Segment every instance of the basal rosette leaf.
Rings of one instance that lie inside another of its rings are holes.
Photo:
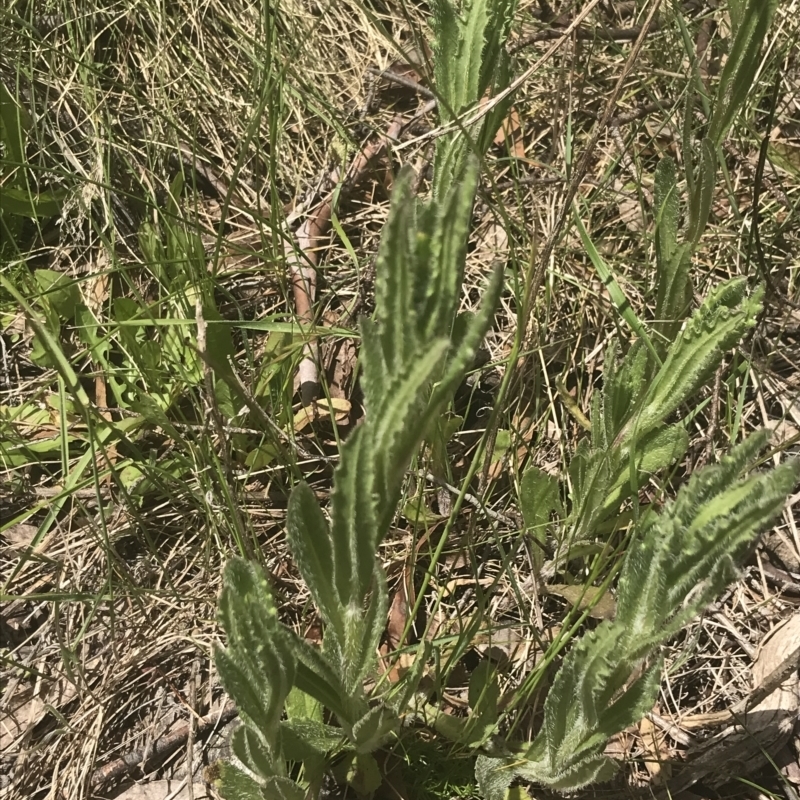
[[[414,294],[419,278],[416,266],[416,242],[415,207],[417,202],[412,193],[413,170],[405,168],[398,174],[393,190],[389,216],[382,232],[376,267],[375,291],[376,295],[376,311],[380,322],[379,333],[384,365],[381,375],[385,376],[394,375],[404,369],[413,355],[419,348],[421,338],[419,329],[418,308],[414,307]],[[367,397],[367,407],[383,395],[370,391]],[[374,365],[370,363],[365,372]],[[373,377],[367,374],[368,381]]]
[[[596,524],[616,513],[623,501],[637,492],[650,477],[677,462],[685,454],[689,441],[688,434],[684,428],[675,425],[662,427],[651,431],[645,436],[633,440],[624,447],[620,447],[615,450],[605,497],[600,506],[601,512],[596,519]]]
[[[277,775],[276,770],[281,769],[279,764],[256,731],[245,723],[236,729],[231,736],[231,748],[234,754],[251,772],[264,779]]]
[[[221,766],[221,772],[218,787],[221,795],[228,800],[268,800],[265,792],[259,782],[242,770],[230,763],[224,761]]]
[[[443,336],[450,339],[459,304],[474,199],[478,181],[478,165],[474,158],[470,158],[465,163],[462,173],[450,192],[438,201],[432,201],[435,222],[429,239],[430,257],[427,263],[417,261],[421,271],[418,284],[426,288],[418,309],[421,332],[420,342],[427,342]]]
[[[331,503],[332,576],[343,616],[351,605],[362,606],[372,579],[377,544],[383,533],[379,528],[380,497],[378,493],[381,486],[377,484],[375,444],[372,426],[367,422],[354,430],[343,446],[340,462],[335,471]]]
[[[226,564],[220,601],[220,621],[227,635],[228,648],[216,648],[215,659],[222,683],[239,707],[242,718],[258,732],[270,748],[274,747],[284,703],[294,679],[295,661],[291,652],[282,640],[270,588],[260,565],[248,563],[236,558]]]

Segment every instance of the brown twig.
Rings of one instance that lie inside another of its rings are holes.
[[[237,717],[238,712],[233,702],[229,701],[223,708],[202,718],[194,725],[186,723],[173,732],[155,741],[146,755],[143,749],[137,749],[95,770],[91,778],[91,785],[95,788],[109,782],[132,774],[138,771],[145,773],[155,768],[176,751],[185,745],[194,727],[194,736],[201,739]]]
[[[373,67],[368,67],[367,72],[379,79],[384,79],[409,89],[421,95],[430,99],[435,98],[435,93],[417,81],[403,76],[389,69],[380,70]]]
[[[392,141],[397,140],[409,122],[403,115],[397,115],[384,135],[364,147],[353,160],[342,178],[336,169],[330,176],[330,182],[335,185],[341,184],[341,188],[332,190],[314,207],[295,234],[296,248],[290,239],[286,241],[285,250],[297,315],[300,323],[310,328],[314,321],[314,305],[316,294],[316,268],[318,261],[318,247],[330,224],[334,202],[341,193],[351,190],[364,178],[372,164],[387,151]],[[298,369],[301,399],[304,406],[310,406],[319,393],[318,348],[316,339],[311,335],[304,346],[302,359]]]
[[[641,32],[641,27],[606,28],[599,26],[595,28],[579,27],[573,33],[576,39],[584,41],[588,40],[601,39],[611,41],[632,41],[637,39]],[[562,37],[564,33],[563,27],[549,28],[529,35],[513,43],[508,49],[509,53],[515,53],[534,43],[556,40]],[[658,25],[649,29],[651,33],[658,30]]]
[[[580,26],[571,33],[576,39],[585,41],[600,39],[611,41],[636,41],[644,30],[651,34],[657,32],[662,28],[657,20],[640,26],[612,27],[607,27],[600,25],[594,27]],[[518,40],[508,46],[508,52],[512,54],[532,44],[560,39],[563,35],[570,20],[554,19],[550,15],[540,14],[539,18],[553,26],[533,33]],[[699,0],[689,0],[683,3],[684,10],[693,10],[700,6]]]
[[[688,716],[681,720],[681,727],[685,729],[706,729],[719,726],[737,721],[761,703],[783,685],[800,666],[800,645],[798,645],[779,665],[768,674],[761,684],[757,687],[745,698],[733,705],[730,709],[720,712]]]

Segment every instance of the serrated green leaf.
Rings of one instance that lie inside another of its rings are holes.
[[[520,481],[519,498],[520,510],[522,514],[526,529],[540,542],[545,542],[551,514],[556,511],[561,511],[560,486],[559,481],[553,476],[546,473],[537,467],[529,466],[525,471]],[[538,548],[534,548],[535,557],[541,558],[541,552]]]
[[[604,507],[611,478],[609,457],[607,453],[597,450],[592,451],[585,439],[579,444],[569,466],[569,471],[572,484],[572,499],[573,507],[570,519],[570,541],[579,541],[585,539],[587,535],[604,515]]]
[[[353,670],[357,681],[365,680],[374,666],[376,657],[382,636],[385,629],[388,611],[388,589],[386,583],[386,575],[381,565],[376,559],[373,566],[373,581],[371,594],[364,617],[362,638],[359,644],[360,650],[359,657],[354,660]]]
[[[676,178],[676,168],[675,161],[669,157],[664,157],[659,162],[656,168],[654,179],[655,233],[657,264],[659,269],[658,281],[663,280],[662,275],[667,269],[670,264],[677,245],[679,214],[679,199]]]
[[[695,248],[707,224],[716,185],[716,157],[713,145],[708,138],[704,138],[700,144],[701,157],[697,167],[699,174],[695,181],[689,205],[689,221],[687,235],[687,243],[691,250]]]
[[[654,329],[662,335],[655,345],[658,353],[662,357],[667,346],[675,338],[688,311],[692,292],[690,273],[692,246],[678,243],[679,201],[674,160],[666,156],[659,163],[656,170],[654,192],[656,231],[655,235],[656,251],[656,282],[657,292]],[[701,195],[693,180],[690,197]],[[711,181],[714,176],[712,163]]]
[[[354,430],[343,446],[340,462],[335,471],[331,507],[332,574],[340,608],[344,617],[347,608],[352,605],[360,607],[363,603],[372,579],[376,549],[381,533],[378,520],[378,502],[376,488],[376,468],[372,425],[365,424]]]
[[[228,649],[216,648],[215,659],[222,683],[239,707],[241,717],[262,736],[270,748],[274,748],[285,699],[294,681],[295,665],[294,656],[280,632],[268,582],[260,566],[232,558],[226,566],[223,579],[223,590],[220,600],[220,619],[228,638]]]
[[[615,343],[610,344],[606,351],[604,361],[604,384],[601,403],[602,421],[597,410],[593,410],[592,431],[595,440],[595,426],[600,427],[601,423],[605,434],[595,444],[595,448],[606,449],[620,443],[620,435],[628,421],[638,413],[643,398],[647,390],[655,364],[649,351],[643,342],[636,340],[622,360],[618,362],[618,349]],[[604,445],[600,448],[601,441]]]
[[[608,484],[606,497],[602,502],[603,513],[596,517],[596,523],[615,513],[622,501],[636,492],[653,475],[677,462],[685,453],[688,447],[689,439],[688,434],[684,428],[677,426],[667,426],[650,431],[647,435],[618,443],[618,458],[613,475]]]
[[[417,350],[420,339],[418,327],[421,323],[417,318],[418,309],[413,307],[414,277],[414,206],[416,201],[412,194],[413,169],[406,167],[397,176],[393,190],[389,216],[382,232],[376,268],[376,310],[380,324],[380,336],[385,374],[396,374],[406,366],[413,352]]]

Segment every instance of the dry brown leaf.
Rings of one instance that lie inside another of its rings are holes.
[[[351,403],[343,398],[331,398],[330,404],[325,397],[316,401],[316,409],[312,406],[301,407],[294,417],[293,422],[294,431],[298,433],[316,421],[330,417],[332,410],[334,419],[337,424],[345,424],[349,418]]]
[[[624,184],[620,179],[616,179],[614,185],[615,191],[619,193],[616,196],[616,203],[619,214],[621,220],[632,233],[641,233],[646,227],[646,223],[641,204],[638,198],[635,194],[635,187],[631,184]]]
[[[594,604],[588,615],[599,620],[614,618],[616,611],[615,600],[608,591],[602,592],[598,587],[584,587],[580,585],[549,584],[542,587],[547,593],[559,596],[566,600],[571,606],[577,606],[580,611],[587,609],[590,605]]]
[[[403,644],[403,635],[407,623],[409,610],[415,604],[415,595],[413,581],[413,568],[408,562],[404,565],[402,579],[393,597],[389,612],[387,626],[387,640],[390,651],[398,650]]]
[[[523,133],[519,115],[515,107],[512,107],[508,115],[503,121],[494,138],[494,144],[499,145],[505,142],[511,155],[517,158],[524,159],[526,156]]]
[[[678,777],[682,789],[699,780],[712,787],[718,787],[730,781],[732,775],[731,766],[735,765],[735,775],[744,776],[763,767],[781,751],[790,739],[798,711],[798,690],[799,684],[796,667],[788,679],[759,704],[742,715],[737,714],[734,722],[718,734],[696,745],[689,751],[687,763]],[[758,687],[795,652],[800,642],[800,611],[770,632],[762,644],[752,669],[754,688]],[[681,725],[686,728],[695,727],[698,721],[714,724],[729,715],[723,714],[696,715],[683,720]]]
[[[644,765],[653,780],[653,785],[659,785],[669,778],[671,771],[671,766],[668,760],[670,755],[664,732],[653,723],[649,717],[644,717],[639,724],[639,731],[643,750],[645,754]],[[658,712],[657,706],[654,710]]]
[[[768,675],[779,666],[800,645],[800,611],[769,633],[761,646],[753,667],[753,682],[755,687],[760,686]],[[773,719],[775,725],[786,731],[784,744],[789,740],[798,709],[798,691],[800,684],[796,669],[791,678],[756,707],[750,714],[766,714]]]
[[[23,551],[29,548],[38,530],[37,526],[26,523],[19,523],[10,527],[3,531],[3,536],[7,539],[9,547],[18,551]]]
[[[115,800],[192,800],[188,784],[184,781],[157,780],[146,783],[134,784],[115,796]],[[194,800],[215,800],[215,795],[202,783],[194,783],[192,787]]]
[[[35,686],[20,683],[11,697],[4,702],[0,719],[0,754],[12,753],[24,746],[23,738],[31,733],[49,712],[48,708],[62,709],[77,696],[77,690],[74,684],[64,678],[54,682],[42,681]]]

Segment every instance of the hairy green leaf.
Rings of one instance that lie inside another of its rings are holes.
[[[369,753],[381,746],[392,732],[396,730],[399,725],[399,718],[391,708],[383,705],[379,705],[372,708],[359,720],[353,725],[353,739],[358,753]]]
[[[341,603],[334,589],[332,566],[335,562],[328,525],[312,491],[304,481],[295,486],[290,497],[287,514],[287,540],[294,559],[312,596],[326,623],[332,626],[336,635],[343,640],[344,632],[343,611]]]
[[[221,774],[219,782],[220,793],[228,800],[268,800],[267,796],[257,781],[239,768],[228,762],[222,762],[221,767]]]
[[[254,728],[245,724],[235,729],[231,737],[231,748],[238,759],[252,772],[265,779],[274,776],[276,772],[276,765],[269,748],[260,738]]]
[[[716,288],[687,323],[649,387],[642,412],[634,421],[639,434],[645,434],[662,423],[696,392],[713,374],[726,351],[733,347],[753,324],[761,308],[762,288],[747,296],[745,278],[732,280]]]
[[[710,139],[706,138],[702,140],[700,148],[701,158],[697,168],[699,173],[694,183],[693,191],[690,197],[687,242],[692,251],[696,246],[707,224],[712,202],[714,190],[716,186],[716,155]]]
[[[674,159],[666,157],[659,162],[655,174],[654,197],[655,206],[656,281],[657,292],[654,329],[661,334],[661,339],[654,343],[659,354],[663,356],[667,345],[673,341],[688,311],[691,298],[690,270],[692,250],[688,244],[678,244],[679,202]],[[693,189],[691,196],[696,194]]]
[[[545,542],[552,512],[561,510],[560,487],[559,481],[553,476],[534,466],[528,466],[520,481],[519,496],[519,503],[526,530],[541,543]],[[535,566],[537,570],[541,568],[543,559],[543,552],[536,546],[533,550]]]
[[[475,769],[475,775],[479,790],[483,800],[505,800],[508,787],[516,775],[515,768],[504,758],[494,758],[481,754],[476,758]]]

